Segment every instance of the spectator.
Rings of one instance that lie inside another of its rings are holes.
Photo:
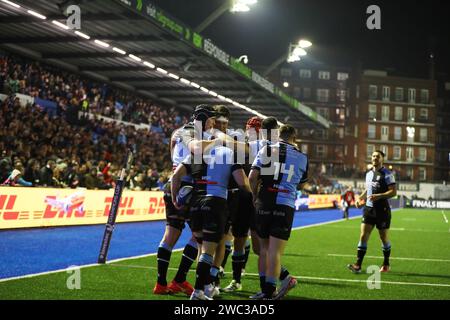
[[[54,170],[56,166],[54,161],[52,160],[48,160],[46,166],[44,167],[40,170],[40,185],[44,186],[45,187],[50,187],[54,186],[53,173]]]

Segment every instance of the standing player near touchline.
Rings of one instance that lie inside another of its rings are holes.
[[[343,218],[344,219],[349,219],[349,208],[351,205],[351,203],[355,201],[355,196],[351,186],[342,194]]]
[[[185,226],[185,222],[190,223],[190,216],[188,206],[180,210],[174,207],[171,196],[170,181],[166,186],[164,193],[164,198],[166,210],[166,227],[164,235],[158,249],[157,257],[158,275],[157,282],[153,291],[154,294],[170,294],[180,292],[191,295],[193,291],[192,285],[186,281],[186,276],[191,266],[198,256],[198,245],[194,235],[185,246],[177,274],[169,286],[167,286],[167,280],[166,280],[172,249],[177,242]],[[173,163],[173,170],[188,156],[191,154],[188,144],[194,137],[194,123],[190,122],[174,132],[171,139],[171,155]],[[204,130],[210,128],[214,124],[213,120],[214,113],[211,107],[204,105],[198,105],[193,114],[193,121],[201,121]],[[189,175],[183,178],[182,185],[192,185],[192,179]]]
[[[383,166],[384,158],[384,152],[377,150],[371,156],[373,168],[366,173],[366,188],[356,203],[356,208],[360,207],[360,200],[367,200],[363,212],[363,216],[361,226],[361,233],[357,253],[357,262],[346,266],[354,273],[361,273],[362,263],[367,250],[367,242],[375,225],[379,231],[380,238],[383,244],[382,248],[384,256],[384,262],[379,272],[387,272],[390,270],[389,261],[391,250],[391,244],[389,240],[388,233],[391,221],[391,211],[388,199],[395,196],[397,192],[396,187],[395,179],[392,173]]]
[[[308,165],[308,157],[298,150],[295,144],[296,133],[295,128],[290,125],[282,125],[279,131],[279,142],[265,147],[259,152],[253,163],[249,178],[256,210],[256,226],[260,244],[260,261],[259,268],[260,272],[265,272],[265,281],[262,299],[281,299],[291,287],[287,286],[285,290],[280,289],[275,296],[277,280],[281,270],[281,258],[290,235],[294,216],[296,193],[298,187],[302,188],[307,181]]]

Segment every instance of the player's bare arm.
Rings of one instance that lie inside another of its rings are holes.
[[[250,187],[249,180],[245,174],[244,170],[243,169],[240,169],[233,171],[232,176],[233,174],[233,177],[236,182],[241,190],[247,192],[252,192]]]
[[[259,180],[260,173],[259,170],[251,170],[249,176],[249,181],[250,187],[253,197],[253,198],[254,203],[257,197],[258,190]]]
[[[360,208],[361,206],[360,202],[361,200],[365,201],[366,200],[367,190],[366,188],[360,196],[358,202],[357,200],[355,204],[356,208]]]
[[[380,200],[383,199],[388,199],[393,197],[397,195],[396,185],[391,185],[387,187],[389,190],[387,192],[378,194],[374,194],[370,196],[369,195],[369,200],[374,201]]]
[[[177,195],[179,191],[181,185],[181,181],[182,177],[186,176],[187,172],[186,168],[184,164],[179,164],[172,177],[171,184],[171,193],[172,201],[174,205],[177,209],[181,209],[182,207],[177,202]]]

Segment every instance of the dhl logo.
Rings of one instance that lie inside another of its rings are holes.
[[[124,197],[122,196],[120,200],[119,206],[118,215],[131,215],[135,214],[135,209],[132,208],[134,197]],[[112,204],[113,198],[114,197],[106,197],[104,201],[106,204],[104,211],[104,216],[108,216]]]
[[[3,216],[4,221],[5,220],[17,220],[19,215],[19,211],[13,211],[13,210],[17,197],[16,195],[9,195],[11,196],[5,195],[0,195],[0,216]]]

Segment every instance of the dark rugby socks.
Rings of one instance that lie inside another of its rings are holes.
[[[207,284],[209,275],[210,274],[210,270],[213,263],[213,258],[212,256],[205,253],[202,253],[200,256],[199,261],[197,265],[196,276],[195,289],[197,290],[201,290],[203,291],[206,284]]]
[[[157,280],[158,284],[165,286],[167,285],[167,281],[166,279],[167,275],[167,271],[169,266],[170,259],[172,251],[172,247],[163,242],[161,242],[157,253],[157,259],[158,275]]]
[[[248,261],[249,256],[251,247],[251,243],[250,239],[247,239],[245,246],[245,258],[243,268],[244,270]]]
[[[230,241],[226,241],[225,244],[225,251],[224,258],[221,265],[223,269],[225,266],[227,262],[227,260],[232,251],[232,242]]]
[[[186,245],[183,251],[183,253],[179,267],[176,275],[174,280],[178,283],[182,283],[187,280],[186,279],[187,274],[194,261],[197,259],[198,251],[197,242],[193,240],[190,240]]]
[[[391,243],[389,242],[385,243],[387,244],[383,244],[382,249],[383,250],[384,260],[383,265],[388,266],[389,266],[389,260],[391,252]]]
[[[234,251],[232,257],[232,261],[233,279],[238,283],[242,282],[241,281],[241,276],[243,267],[245,264],[245,252],[238,252]]]
[[[367,250],[367,243],[361,242],[359,242],[358,245],[357,256],[357,260],[356,264],[361,267],[363,262],[363,260]]]

